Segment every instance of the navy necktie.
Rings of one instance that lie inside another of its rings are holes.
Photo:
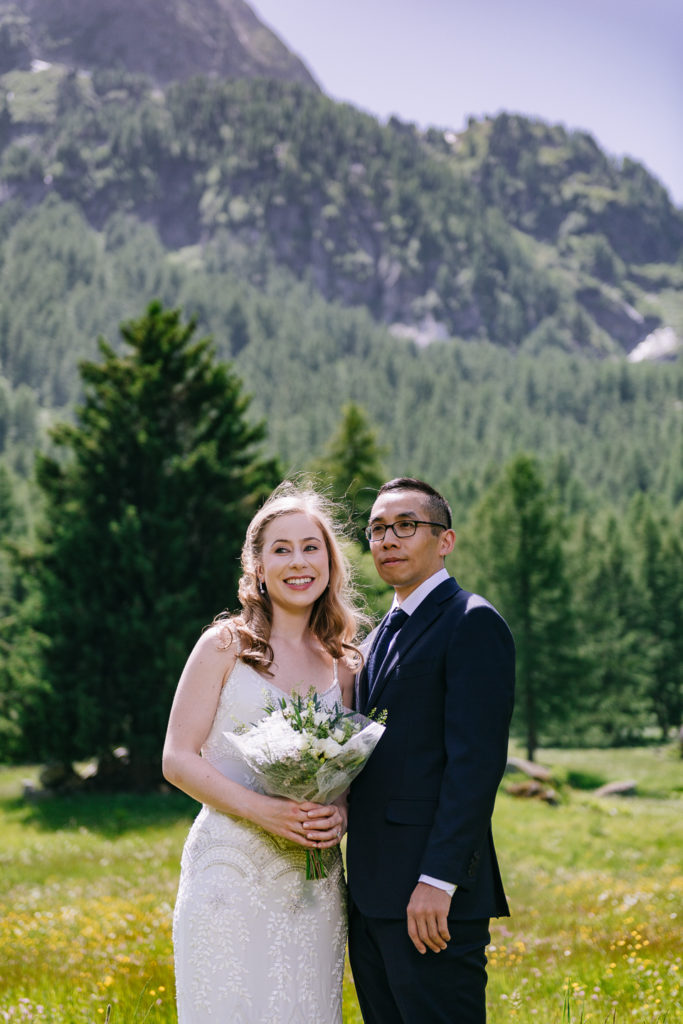
[[[372,692],[393,638],[410,616],[396,605],[380,629],[375,642],[369,654],[367,662],[367,673],[368,693],[369,697]]]

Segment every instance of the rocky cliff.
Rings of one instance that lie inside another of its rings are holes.
[[[161,84],[199,74],[213,75],[223,78],[259,76],[292,81],[317,89],[315,81],[305,66],[256,16],[244,0],[24,0],[20,3],[0,2],[0,72],[29,69],[34,61],[56,62],[76,69],[124,68],[128,71],[145,73]]]

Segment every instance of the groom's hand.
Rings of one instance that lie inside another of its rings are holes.
[[[305,824],[307,838],[312,841],[317,848],[325,849],[339,844],[346,828],[347,814],[346,806],[335,803],[329,805],[307,804],[307,820]]]
[[[436,953],[446,948],[447,942],[450,938],[447,917],[451,902],[451,897],[447,892],[424,882],[419,882],[412,894],[407,909],[408,934],[419,953],[424,954],[429,949]]]

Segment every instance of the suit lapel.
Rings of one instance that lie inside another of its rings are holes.
[[[371,697],[367,698],[367,674],[364,667],[361,674],[367,701],[366,711],[375,706],[401,659],[405,657],[413,645],[442,613],[442,605],[461,588],[452,577],[442,583],[424,599],[399,632],[394,645],[380,675],[376,681]]]

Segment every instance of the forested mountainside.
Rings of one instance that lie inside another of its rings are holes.
[[[168,250],[207,245],[221,235],[234,251],[247,250],[245,274],[256,253],[312,281],[325,299],[366,306],[377,320],[424,341],[452,336],[488,340],[509,348],[554,346],[597,353],[627,352],[674,316],[670,295],[680,284],[683,214],[672,206],[665,191],[638,164],[611,162],[588,136],[507,115],[476,124],[457,137],[392,121],[387,125],[298,84],[261,80],[209,81],[200,77],[154,89],[149,79],[104,69],[85,77],[55,65],[38,72],[10,72],[3,77],[0,173],[5,198],[34,206],[53,193],[76,204],[99,231],[114,213],[125,211],[154,226]]]
[[[681,360],[654,367],[624,363],[654,343],[654,351],[673,353],[683,337],[683,214],[641,164],[610,159],[588,135],[511,114],[472,122],[459,133],[378,120],[323,96],[295,63],[281,80],[246,77],[245,62],[230,65],[229,77],[189,77],[192,31],[220,51],[220,33],[204,31],[219,14],[250,53],[271,69],[267,40],[249,8],[239,0],[192,3],[170,0],[163,6],[126,0],[112,8],[111,30],[165,14],[164,26],[144,37],[150,52],[180,51],[174,82],[150,64],[135,63],[132,35],[127,36],[125,68],[113,51],[96,64],[95,5],[71,0],[32,0],[0,7],[0,188],[0,446],[16,470],[29,472],[32,449],[58,411],[68,412],[79,395],[78,359],[93,356],[99,333],[118,345],[118,325],[156,297],[182,308],[215,336],[220,355],[233,358],[254,398],[254,413],[267,413],[272,448],[296,466],[318,453],[337,421],[342,403],[354,397],[372,412],[391,465],[478,487],[490,466],[523,447],[568,460],[586,484],[614,495],[661,486],[674,501],[682,493],[674,459],[680,436]]]
[[[95,357],[98,333],[120,346],[119,321],[138,315],[151,294],[198,317],[201,327],[213,334],[220,357],[232,359],[252,398],[251,416],[267,418],[270,451],[281,457],[285,471],[305,468],[317,457],[336,428],[345,402],[354,400],[367,409],[385,452],[385,471],[426,475],[467,506],[491,480],[498,467],[520,450],[534,451],[556,476],[569,508],[592,502],[594,496],[620,504],[637,491],[652,492],[673,505],[683,499],[683,362],[630,364],[625,358],[596,360],[554,349],[515,353],[488,342],[446,341],[422,347],[407,339],[393,337],[365,311],[326,302],[309,282],[298,282],[282,268],[262,266],[262,280],[251,284],[230,267],[230,247],[219,237],[201,257],[194,249],[170,257],[152,227],[124,214],[112,217],[102,235],[94,231],[75,207],[52,197],[11,228],[0,270],[0,355],[5,379],[0,378],[0,446],[16,471],[27,474],[44,426],[56,416],[68,416],[81,388],[75,366],[77,359]]]

